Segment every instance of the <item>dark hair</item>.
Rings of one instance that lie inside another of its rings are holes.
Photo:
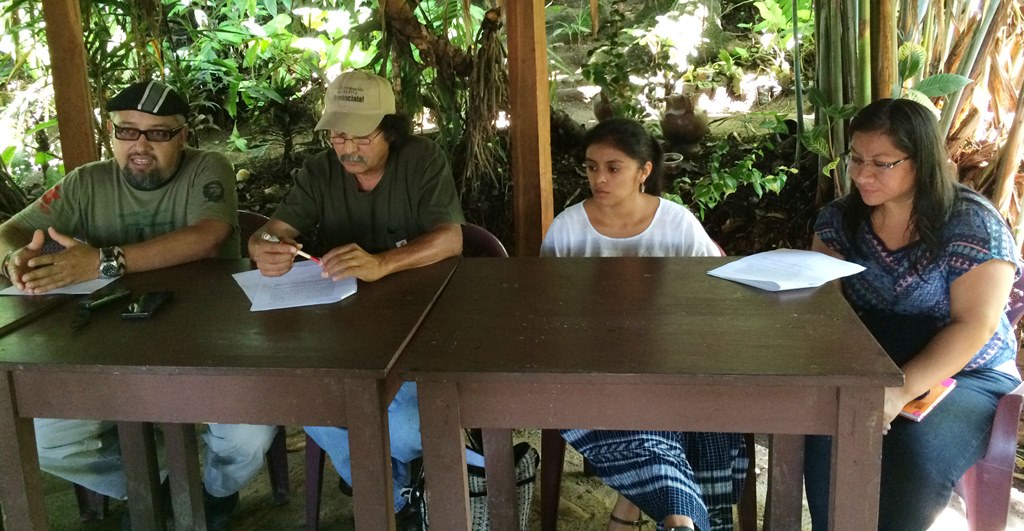
[[[652,162],[652,169],[644,183],[645,192],[658,197],[662,190],[662,161],[663,151],[657,140],[637,121],[625,118],[614,118],[600,122],[585,133],[583,139],[583,145],[584,151],[592,145],[601,144],[613,147],[624,153],[642,166],[647,162]]]
[[[412,129],[411,119],[401,114],[387,114],[382,119],[378,127],[381,131],[384,138],[390,145],[396,146],[401,144],[405,139],[411,135]]]
[[[957,199],[957,182],[934,114],[923,105],[909,99],[881,99],[861,109],[851,122],[850,135],[857,133],[879,133],[884,135],[913,161],[915,169],[915,188],[911,214],[913,229],[923,244],[914,251],[913,260],[918,268],[927,264],[941,251],[939,237]],[[856,232],[870,219],[871,208],[864,203],[856,187],[852,187],[844,200],[844,230],[855,254],[863,252],[857,244]]]

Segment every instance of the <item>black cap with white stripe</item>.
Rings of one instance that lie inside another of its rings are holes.
[[[189,107],[187,103],[178,93],[162,82],[154,80],[136,83],[126,88],[107,102],[106,108],[107,112],[127,110],[133,110],[159,116],[188,115]]]

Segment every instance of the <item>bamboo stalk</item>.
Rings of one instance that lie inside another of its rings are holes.
[[[847,65],[847,70],[853,72],[853,75],[844,75],[840,76],[843,97],[841,102],[856,102],[859,83],[856,67],[857,63],[858,47],[856,40],[858,32],[858,20],[857,16],[859,0],[842,0],[839,13],[841,26],[839,34],[842,48],[843,60],[842,64]]]
[[[793,54],[793,63],[795,84],[796,88],[795,93],[796,97],[797,129],[798,140],[803,135],[805,128],[804,124],[803,103],[801,53],[801,36],[799,32],[799,17],[797,16],[798,6],[798,0],[792,0],[792,17],[794,41]],[[794,167],[799,168],[802,156],[801,151],[802,147],[802,143],[798,141],[795,148]]]
[[[968,50],[957,66],[957,73],[968,77],[973,68],[979,51],[996,12],[999,8],[1000,0],[989,0],[984,12],[981,24],[975,32]],[[949,133],[953,120],[958,115],[963,102],[963,87],[947,97],[946,104],[943,108],[940,119],[940,130],[943,136]]]
[[[859,7],[858,18],[857,51],[858,55],[856,63],[858,72],[857,81],[857,87],[854,100],[861,107],[868,105],[871,101],[872,89],[872,42],[874,37],[871,33],[871,0],[859,0]]]
[[[1021,148],[1024,143],[1024,131],[1022,125],[1024,114],[1024,86],[1022,86],[1017,98],[1016,113],[1017,119],[1015,119],[1008,136],[1006,142],[1000,151],[998,169],[995,173],[995,187],[992,197],[994,203],[1002,215],[1007,216],[1011,196],[1014,188],[1014,184],[1021,161]],[[1018,230],[1015,236],[1019,248],[1024,241],[1024,233]],[[1021,227],[1023,216],[1018,216],[1018,229]]]
[[[844,103],[843,83],[841,81],[844,70],[843,59],[843,45],[840,31],[842,27],[841,15],[838,3],[830,5],[827,13],[829,67],[827,74],[827,88],[825,92],[831,104],[840,105]],[[845,125],[842,120],[835,120],[831,125],[830,131],[832,152],[830,158],[835,158],[844,148],[846,144],[845,135]],[[849,189],[849,179],[844,172],[837,172],[836,193],[840,195],[845,195]]]

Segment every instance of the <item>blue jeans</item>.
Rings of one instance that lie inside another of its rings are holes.
[[[412,480],[408,465],[411,461],[422,456],[422,449],[416,384],[412,382],[404,382],[388,408],[390,444],[393,478],[394,508],[396,513],[403,508],[407,500],[399,494],[401,489],[410,484]],[[348,430],[344,428],[306,426],[304,431],[328,454],[338,473],[349,484],[356,488],[352,483]]]
[[[919,424],[899,416],[892,422],[891,429],[883,439],[879,512],[879,529],[901,531],[926,530],[948,504],[955,483],[985,452],[998,399],[1021,383],[1014,377],[989,368],[955,374],[956,388]],[[805,451],[805,487],[814,531],[827,531],[828,525],[831,436],[807,436]]]

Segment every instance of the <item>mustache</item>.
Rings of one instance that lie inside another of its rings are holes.
[[[348,162],[365,163],[366,161],[362,156],[354,154],[350,154],[348,155],[339,155],[338,158],[340,162]]]

